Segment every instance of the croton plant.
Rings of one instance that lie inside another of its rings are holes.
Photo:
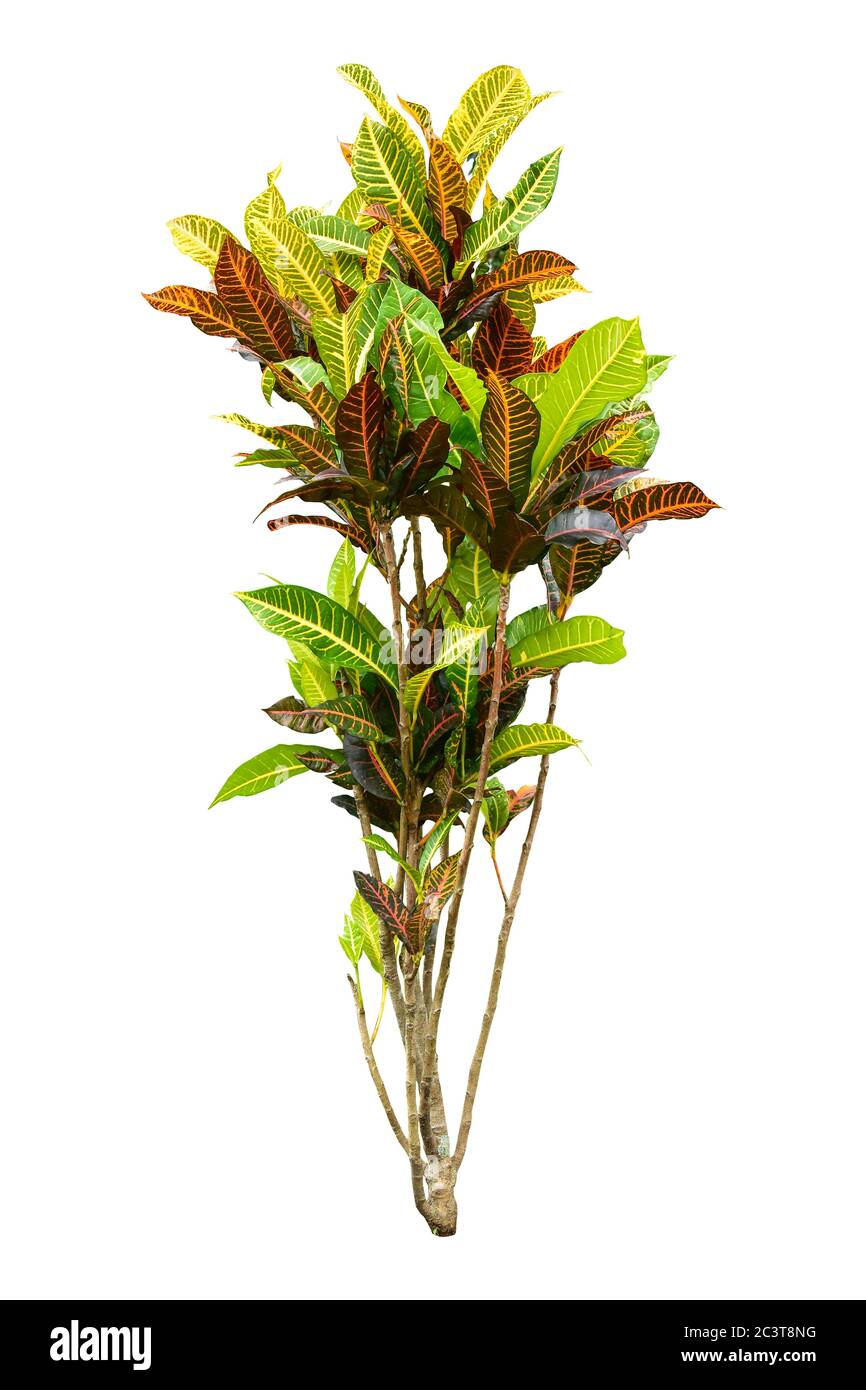
[[[507,945],[540,815],[550,756],[579,742],[555,722],[560,670],[576,662],[612,663],[624,657],[623,632],[597,615],[570,615],[572,605],[653,521],[701,517],[715,505],[696,485],[646,476],[659,431],[646,395],[671,358],[645,352],[638,319],[609,318],[551,345],[535,331],[538,306],[582,290],[567,255],[520,246],[523,234],[550,201],[558,176],[560,149],[534,160],[506,194],[496,197],[487,178],[505,142],[540,101],[517,68],[498,65],[472,83],[438,135],[428,108],[406,99],[393,106],[368,68],[350,63],[339,70],[373,105],[352,143],[341,145],[353,185],[335,211],[285,204],[274,170],[244,212],[244,240],[210,217],[186,214],[168,223],[175,244],[213,276],[209,289],[174,284],[144,297],[157,310],[187,317],[204,334],[225,338],[257,371],[274,423],[225,416],[259,438],[239,463],[274,470],[283,486],[262,510],[283,542],[302,524],[341,538],[323,590],[275,581],[237,596],[263,628],[288,643],[291,686],[264,713],[289,734],[233,771],[214,802],[259,793],[309,771],[336,785],[333,804],[358,822],[359,858],[341,935],[366,1066],[397,1142],[408,1158],[414,1202],[435,1234],[456,1230],[455,1182],[466,1152],[481,1067],[497,1002]],[[436,1049],[472,850],[479,828],[496,873],[489,879],[502,913],[490,987],[458,1121],[448,1124]],[[373,1045],[388,1004],[406,1057],[399,1108],[380,1071]],[[527,827],[510,887],[500,874],[496,845],[519,817]],[[537,605],[509,618],[511,580],[530,566],[539,572]],[[546,721],[521,723],[520,714],[532,680],[549,682]],[[390,613],[384,623],[361,598],[371,567],[387,585]],[[512,763],[540,758],[535,784],[510,787],[503,778]],[[381,980],[372,1028],[364,1002],[367,969]]]

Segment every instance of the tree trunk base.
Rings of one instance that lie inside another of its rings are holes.
[[[450,1158],[445,1157],[431,1159],[426,1166],[425,1175],[428,1191],[427,1199],[416,1204],[419,1211],[428,1223],[432,1233],[437,1236],[454,1236],[457,1228],[457,1206],[454,1190],[455,1177]]]
[[[441,1237],[452,1236],[456,1234],[457,1226],[457,1205],[452,1191],[447,1197],[443,1196],[418,1204],[418,1209],[427,1222],[433,1235]]]

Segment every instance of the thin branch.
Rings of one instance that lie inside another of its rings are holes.
[[[421,627],[427,627],[426,585],[424,576],[423,563],[422,534],[419,519],[412,517],[410,525],[413,548],[413,559],[416,590],[416,610],[418,617],[418,622]]]
[[[410,1151],[409,1143],[393,1109],[375,1059],[367,1027],[365,1014],[356,983],[350,975],[348,977],[356,1008],[359,1031],[365,1059],[376,1090],[394,1134],[401,1146],[408,1155]]]
[[[479,1037],[470,1068],[458,1137],[454,1155],[454,1169],[458,1169],[464,1157],[472,1121],[474,1103],[484,1056],[497,1004],[510,933],[522,889],[523,880],[541,812],[549,765],[549,755],[544,755],[541,760],[538,780],[527,832],[521,851],[517,870],[500,929],[492,977]],[[547,723],[552,723],[555,715],[560,671],[552,673]]]
[[[413,964],[406,977],[406,1089],[409,1144],[408,1152],[410,1161],[413,1193],[416,1205],[422,1204],[426,1198],[423,1175],[418,1104],[415,1032],[417,1015],[416,972]]]
[[[428,1021],[424,1055],[423,1082],[425,1089],[429,1087],[435,1064],[438,1031],[445,991],[449,976],[461,903],[475,834],[485,790],[491,755],[491,749],[496,730],[503,673],[506,619],[511,586],[503,583],[500,587],[494,654],[494,668],[488,713],[485,725],[480,761],[472,803],[467,817],[455,889],[450,903],[441,961],[434,991],[432,1010]]]
[[[405,1008],[394,948],[393,937],[381,920],[379,926],[379,939],[384,973],[401,1036],[405,1037]],[[357,783],[353,788],[359,820],[364,838],[369,838],[373,833],[368,804],[363,790]],[[382,879],[376,851],[371,845],[366,845],[369,869],[375,878]]]

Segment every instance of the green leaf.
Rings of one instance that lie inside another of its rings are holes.
[[[472,603],[474,613],[483,618],[484,626],[490,626],[495,620],[499,599],[499,582],[484,551],[466,536],[460,543],[454,555],[444,586],[453,594],[464,609]],[[450,625],[454,620],[452,611],[446,599],[439,605],[445,622]]]
[[[284,200],[276,185],[276,181],[281,171],[281,165],[267,174],[267,187],[248,204],[244,217],[244,224],[247,237],[252,246],[251,225],[254,221],[268,221],[286,216],[286,208]]]
[[[435,224],[426,202],[424,181],[404,139],[392,130],[365,117],[353,146],[352,171],[355,181],[369,203],[380,203],[398,220],[427,235],[438,246],[440,242]]]
[[[433,858],[444,841],[457,818],[458,813],[454,812],[437,821],[427,836],[423,843],[419,858],[418,868],[423,877],[426,873]]]
[[[320,215],[304,223],[303,230],[322,252],[329,254],[345,253],[352,256],[366,256],[370,240],[370,233],[340,216]]]
[[[327,582],[327,590],[328,596],[351,612],[356,565],[354,548],[348,538],[342,543],[331,566]]]
[[[442,138],[458,162],[462,163],[471,155],[479,152],[487,139],[501,127],[523,115],[531,98],[530,86],[518,68],[501,64],[484,73],[473,82],[463,95],[458,106],[447,121]]]
[[[504,830],[508,823],[510,811],[508,792],[496,778],[489,778],[485,787],[485,795],[482,801],[481,808],[491,839],[494,840]]]
[[[511,192],[504,198],[496,201],[479,221],[470,225],[465,235],[460,262],[454,267],[453,278],[458,279],[469,265],[490,250],[510,242],[546,208],[552,196],[556,184],[561,153],[561,147],[530,165]]]
[[[369,68],[360,64],[346,64],[338,67],[337,72],[348,82],[364,94],[385,124],[400,140],[405,147],[420,178],[424,178],[425,166],[423,150],[419,141],[401,114],[387,100],[379,82]]]
[[[364,305],[365,294],[360,292],[345,313],[328,315],[314,313],[312,323],[314,337],[330,379],[332,391],[337,400],[343,400],[350,387],[359,379],[361,342],[359,331]]]
[[[553,669],[575,662],[587,661],[599,664],[610,664],[624,658],[623,632],[600,618],[592,616],[575,616],[562,621],[548,623],[545,627],[527,635],[509,650],[513,666],[517,668],[525,666]]]
[[[546,723],[513,725],[500,732],[493,741],[489,770],[494,772],[523,757],[551,754],[579,744],[580,740],[574,738],[559,727]]]
[[[230,234],[224,226],[215,220],[197,215],[185,215],[169,221],[167,225],[175,245],[180,251],[213,272],[217,262],[225,237]]]
[[[482,641],[486,641],[486,628],[472,628],[459,624],[454,624],[444,629],[439,654],[431,666],[408,680],[404,688],[403,703],[409,713],[410,723],[414,724],[423,695],[434,673],[458,663],[471,656]]]
[[[350,962],[354,965],[358,964],[364,952],[364,936],[354,918],[347,914],[344,918],[344,931],[338,940]]]
[[[674,359],[673,355],[648,354],[646,359],[647,371],[647,375],[646,382],[647,388],[659,378],[667,369],[669,365]]]
[[[646,358],[638,319],[629,320],[610,318],[597,324],[582,334],[571,349],[559,370],[551,376],[550,384],[538,401],[537,406],[541,420],[539,439],[533,456],[532,473],[534,480],[539,478],[565,443],[609,404],[629,397],[644,386],[646,379]]]
[[[550,626],[553,620],[551,615],[546,605],[541,605],[514,616],[508,623],[506,627],[505,640],[509,649],[514,648],[528,636],[543,630]]]
[[[250,796],[278,785],[308,770],[289,745],[277,745],[241,764],[228,778],[212,802],[210,807],[237,796]]]
[[[397,690],[398,685],[395,667],[382,649],[354,616],[327,596],[303,587],[278,585],[255,591],[241,592],[236,595],[265,629],[290,641],[304,643],[316,657],[337,666],[371,672]]]
[[[407,862],[389,842],[382,835],[374,834],[368,837],[363,837],[363,842],[377,850],[386,854],[395,862],[402,867],[414,885],[416,890],[420,890],[422,879],[421,874]]]
[[[306,649],[296,645],[293,649],[295,661],[289,663],[289,671],[294,687],[308,707],[315,708],[338,697],[336,688],[327,670]]]
[[[374,970],[381,975],[383,970],[379,934],[379,921],[377,916],[363,899],[357,890],[351,902],[350,913],[356,930],[360,933],[363,943],[363,951]]]
[[[307,234],[286,217],[267,221],[251,220],[248,231],[252,250],[268,278],[284,299],[300,298],[311,310],[332,316],[337,310],[335,295],[324,256]]]

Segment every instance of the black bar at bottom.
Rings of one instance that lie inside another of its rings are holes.
[[[315,1352],[321,1372],[328,1374],[343,1361],[375,1356],[377,1335],[387,1329],[404,1348],[418,1335],[418,1373],[424,1379],[422,1330],[439,1317],[429,1302],[389,1304],[387,1317],[348,1319],[344,1313],[329,1323],[291,1302],[275,1301],[9,1301],[0,1306],[5,1370],[14,1358],[25,1377],[47,1375],[51,1384],[73,1377],[121,1377],[145,1384],[168,1376],[195,1375],[197,1383],[266,1374],[294,1375]],[[572,1312],[555,1314],[548,1327],[538,1331],[525,1316],[508,1330],[497,1318],[491,1352],[544,1350],[544,1365],[555,1351],[561,1353],[577,1378],[582,1369],[664,1372],[710,1366],[799,1370],[800,1366],[827,1373],[857,1366],[863,1347],[863,1300],[774,1302],[570,1301]],[[454,1326],[453,1314],[442,1322],[438,1355],[447,1352],[448,1328]],[[473,1339],[483,1334],[483,1315],[473,1314]],[[454,1353],[463,1339],[455,1327]]]

